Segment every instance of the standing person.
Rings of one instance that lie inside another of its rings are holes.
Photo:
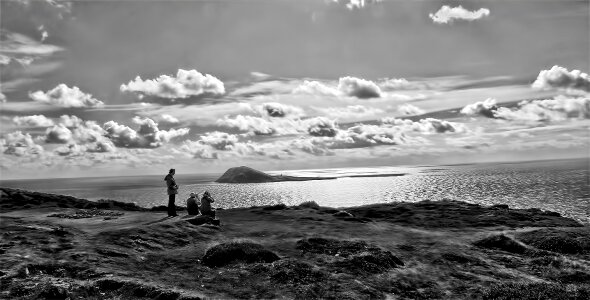
[[[164,181],[165,179],[167,186],[167,194],[169,195],[168,210],[168,216],[175,217],[173,216],[178,216],[175,209],[175,195],[178,194],[178,186],[175,181],[174,177],[173,177],[175,173],[175,169],[170,169],[169,174],[165,177]]]
[[[199,201],[198,194],[194,193],[191,193],[189,198],[187,200],[187,209],[188,215],[197,215],[199,214],[199,210],[197,201]]]
[[[202,215],[206,215],[215,218],[215,212],[212,208],[210,204],[214,202],[214,200],[210,195],[208,191],[205,191],[202,198],[201,199],[201,205],[200,210]]]

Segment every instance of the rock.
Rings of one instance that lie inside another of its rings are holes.
[[[235,263],[269,263],[280,259],[276,254],[264,248],[262,245],[251,242],[245,242],[233,241],[235,242],[222,243],[208,249],[202,259],[202,263],[210,267],[219,267]]]
[[[352,214],[347,212],[343,210],[339,211],[333,214],[333,216],[338,217],[353,217],[353,215]]]

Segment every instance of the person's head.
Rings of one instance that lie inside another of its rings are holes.
[[[209,192],[207,191],[206,190],[203,194],[203,196],[210,196]]]
[[[174,175],[175,173],[175,169],[170,169],[169,172],[169,174]]]
[[[198,196],[198,194],[193,192],[191,192],[190,195],[190,197],[194,198]]]

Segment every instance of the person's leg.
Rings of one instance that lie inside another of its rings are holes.
[[[168,215],[171,216],[175,216],[177,215],[175,209],[175,194],[171,194],[172,195],[169,195],[168,211]]]

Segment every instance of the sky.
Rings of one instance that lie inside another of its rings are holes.
[[[590,145],[590,2],[586,0],[455,1],[377,0],[271,0],[161,1],[149,0],[117,1],[1,0],[0,5],[0,171],[1,179],[161,174],[174,167],[178,173],[215,173],[242,164],[263,170],[447,164],[588,157]]]

